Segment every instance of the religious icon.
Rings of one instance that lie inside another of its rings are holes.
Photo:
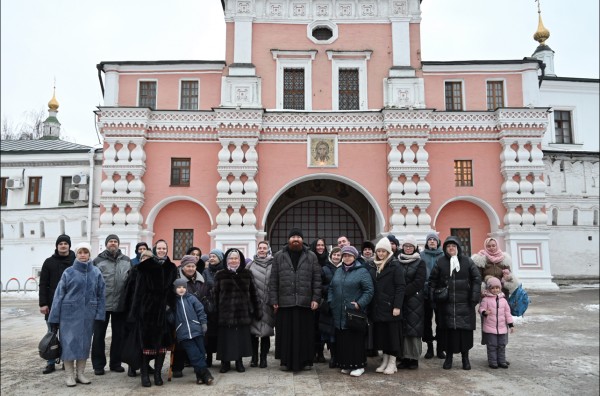
[[[335,136],[309,136],[309,140],[308,145],[309,149],[308,153],[309,167],[333,167],[337,166],[337,157],[336,148],[337,140]]]

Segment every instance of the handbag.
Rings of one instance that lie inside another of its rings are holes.
[[[58,335],[58,330],[53,330],[55,331],[50,331],[45,334],[39,343],[38,348],[40,357],[46,360],[51,360],[60,358],[62,353],[62,349],[60,343]]]
[[[449,297],[448,286],[445,286],[440,288],[436,288],[433,293],[433,298],[434,302],[447,302]]]
[[[366,333],[368,329],[369,323],[368,319],[367,314],[359,310],[346,310],[346,328],[362,333]]]
[[[211,291],[210,295],[206,295],[201,298],[200,301],[202,304],[206,313],[207,314],[211,314],[216,312],[216,308],[213,297],[212,298],[212,293]]]

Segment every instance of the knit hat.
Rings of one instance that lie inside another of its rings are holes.
[[[400,245],[399,241],[398,240],[395,235],[391,234],[389,234],[388,233],[387,238],[390,242],[395,244],[395,245],[399,247]]]
[[[486,284],[488,289],[492,288],[492,287],[496,286],[501,288],[502,287],[501,283],[499,279],[493,276],[492,276],[487,280]]]
[[[70,235],[63,234],[59,236],[58,237],[56,241],[55,246],[56,247],[58,247],[58,244],[62,242],[67,242],[70,248],[72,245],[71,240],[69,236]]]
[[[406,235],[403,239],[403,245],[408,244],[409,244],[416,248],[417,247],[417,243],[416,239],[414,235],[408,234],[410,235]]]
[[[390,241],[388,238],[382,238],[377,244],[374,250],[375,252],[380,249],[386,250],[388,253],[393,254],[392,249]]]
[[[181,260],[180,262],[180,266],[183,267],[184,267],[189,264],[191,264],[196,265],[199,258],[193,255],[184,255]]]
[[[224,258],[224,253],[219,249],[214,249],[210,251],[209,254],[213,254],[217,256],[218,257],[220,262],[222,262]]]
[[[136,255],[140,246],[145,246],[147,251],[148,249],[149,251],[149,247],[147,243],[145,242],[140,242],[136,244],[135,249],[135,251]]]
[[[363,252],[365,248],[369,248],[373,251],[375,251],[375,245],[370,241],[364,241],[361,246],[361,252]]]
[[[298,228],[295,228],[291,229],[288,235],[288,239],[289,239],[293,236],[298,236],[303,239],[304,239],[304,237],[302,231]]]
[[[105,241],[105,246],[107,245],[109,241],[113,239],[116,240],[120,245],[120,240],[118,236],[115,234],[112,234],[108,235]]]
[[[182,286],[187,288],[187,280],[183,278],[177,278],[173,283],[174,289],[176,290],[177,288]]]
[[[356,248],[350,245],[349,245],[342,247],[341,252],[343,257],[344,254],[349,254],[355,257],[356,259],[359,255],[359,254]]]
[[[77,254],[79,250],[84,249],[86,249],[90,254],[91,256],[92,249],[90,244],[86,242],[82,242],[78,244],[77,245],[75,248],[75,254]]]
[[[441,241],[438,235],[434,232],[431,232],[427,234],[425,240],[426,244],[431,239],[435,239],[437,242],[439,247],[441,243]]]
[[[202,254],[204,255],[201,255],[200,259],[206,263],[208,261],[209,257],[210,256],[206,254]]]

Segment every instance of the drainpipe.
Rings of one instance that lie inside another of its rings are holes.
[[[94,164],[95,148],[92,147],[89,152],[90,171],[89,172],[90,175],[89,180],[89,184],[88,207],[88,214],[87,233],[90,244],[93,248],[91,231],[92,229],[92,211],[93,207],[94,187]]]

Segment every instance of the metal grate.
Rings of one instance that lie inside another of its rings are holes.
[[[333,33],[331,29],[326,27],[317,27],[319,28],[315,28],[312,32],[312,36],[317,40],[324,41],[331,39],[333,35]]]
[[[193,246],[193,229],[175,229],[173,238],[174,242],[174,246],[173,259],[180,260],[188,249]]]
[[[319,200],[309,200],[297,204],[291,207],[280,216],[272,226],[268,236],[274,253],[287,244],[288,239],[287,235],[292,228],[298,228],[302,230],[304,235],[304,243],[308,244],[318,237],[325,238],[328,245],[337,245],[337,238],[341,235],[347,236],[351,243],[356,246],[360,246],[363,240],[365,239],[358,222],[352,214],[342,207],[332,202]]]
[[[284,109],[303,110],[305,109],[305,86],[304,88],[305,70],[302,68],[286,68],[284,71],[284,101],[283,105]]]
[[[359,73],[358,69],[339,69],[339,110],[359,110],[360,106],[359,95]]]
[[[461,245],[460,247],[462,255],[469,257],[471,257],[471,245],[470,228],[451,228],[450,233],[451,235],[458,238]]]

